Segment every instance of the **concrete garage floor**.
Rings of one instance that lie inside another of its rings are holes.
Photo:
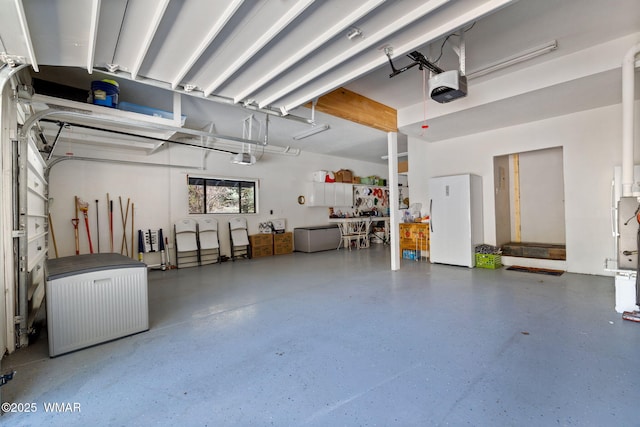
[[[101,425],[264,426],[423,426],[427,425],[520,426],[568,425],[593,426],[639,424],[640,371],[639,366],[640,323],[623,322],[615,311],[613,278],[568,274],[556,277],[502,270],[471,269],[404,260],[401,272],[389,272],[389,249],[374,244],[370,249],[287,255],[149,274],[150,331],[52,359],[48,358],[46,338],[3,359],[2,370],[16,369],[15,379],[0,389],[3,402],[36,403],[37,413],[7,413],[1,419],[2,425],[75,426]],[[44,403],[80,403],[80,412],[45,413]]]

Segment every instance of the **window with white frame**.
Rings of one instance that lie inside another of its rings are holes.
[[[242,180],[222,178],[214,178],[194,177],[188,176],[188,193],[189,213],[192,214],[248,214],[257,213],[257,192],[258,186],[256,180]]]

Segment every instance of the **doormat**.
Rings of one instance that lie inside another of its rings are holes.
[[[565,272],[561,270],[546,269],[542,268],[527,267],[521,266],[511,266],[505,269],[508,270],[524,272],[550,275],[555,276],[559,276]]]

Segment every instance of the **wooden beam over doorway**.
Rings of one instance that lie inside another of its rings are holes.
[[[519,159],[519,154],[515,153],[513,156],[513,172],[514,204],[514,213],[515,231],[514,242],[521,242],[521,215],[520,192],[520,182]]]
[[[315,108],[318,111],[387,132],[397,132],[397,110],[344,88],[339,88],[318,98]],[[305,107],[312,108],[312,102],[305,104]]]

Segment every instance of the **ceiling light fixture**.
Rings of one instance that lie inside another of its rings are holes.
[[[312,102],[312,113],[310,121],[309,121],[312,127],[304,131],[293,136],[293,140],[300,140],[312,136],[316,134],[330,129],[330,126],[327,124],[317,125],[315,119],[315,108],[319,98],[315,98]]]
[[[486,67],[467,74],[467,78],[471,79],[485,75],[511,66],[537,57],[555,50],[558,47],[557,40],[554,40],[545,44],[509,57],[501,61],[492,64]]]
[[[321,125],[312,125],[312,127],[304,131],[293,136],[294,141],[295,140],[299,140],[315,135],[319,133],[327,130],[331,127],[327,124],[323,124]]]
[[[231,163],[235,164],[244,165],[252,165],[256,163],[256,157],[247,152],[243,152],[231,156]]]

